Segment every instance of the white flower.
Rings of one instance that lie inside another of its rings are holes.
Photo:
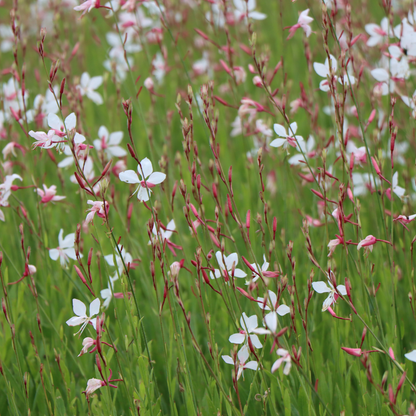
[[[244,369],[251,369],[255,371],[258,369],[258,363],[255,361],[251,361],[247,363],[246,362],[249,356],[249,351],[247,346],[246,345],[241,348],[237,354],[237,359],[239,360],[235,363],[231,356],[227,355],[223,355],[222,357],[224,361],[228,364],[235,366],[237,365],[238,370],[237,371],[237,380],[240,378],[243,373]]]
[[[136,172],[132,170],[128,170],[120,173],[119,175],[119,179],[124,182],[131,184],[139,184],[139,185],[133,195],[137,192],[137,197],[139,201],[148,201],[152,191],[151,188],[161,183],[165,180],[166,176],[164,173],[158,172],[153,172],[153,168],[151,162],[147,157],[140,162],[137,169],[139,177]]]
[[[277,323],[278,319],[277,315],[283,316],[290,313],[290,308],[286,305],[282,304],[277,307],[277,298],[276,294],[272,291],[268,289],[267,299],[265,303],[264,298],[258,297],[257,300],[258,306],[265,311],[271,311],[264,317],[264,321],[268,329],[273,333],[275,333],[277,329]]]
[[[106,310],[107,309],[112,299],[114,291],[114,282],[119,279],[117,274],[113,277],[109,276],[109,279],[108,288],[104,289],[100,291],[100,294],[104,301],[103,306]]]
[[[102,104],[103,100],[100,94],[95,91],[96,89],[100,87],[103,81],[103,76],[96,76],[91,78],[87,72],[84,72],[81,76],[80,83],[77,87],[83,97],[85,94],[89,99],[98,105]]]
[[[120,245],[118,245],[118,249],[119,248],[121,253],[121,257],[117,254],[112,255],[114,254],[106,255],[104,258],[109,265],[113,267],[116,266],[118,269],[120,274],[123,272],[124,268],[123,261],[127,267],[128,263],[132,263],[133,259],[130,253],[127,253],[124,248]],[[116,263],[114,263],[114,258],[115,256]]]
[[[248,0],[247,2],[244,0],[233,0],[235,8],[234,12],[236,20],[242,20],[246,17],[247,13],[249,18],[256,20],[264,20],[268,15],[261,13],[254,10],[256,7],[256,0]]]
[[[238,278],[244,278],[247,274],[243,271],[235,267],[238,263],[238,257],[237,253],[233,253],[226,257],[225,256],[223,262],[223,256],[221,251],[216,251],[216,258],[220,269],[215,269],[214,272],[210,271],[210,279],[217,279],[221,277],[224,277],[226,281],[229,281],[229,277],[232,273],[234,268],[234,276]]]
[[[123,157],[127,155],[126,150],[118,146],[123,138],[123,132],[120,131],[114,132],[110,134],[105,126],[100,126],[98,133],[99,139],[94,140],[94,144],[95,148],[99,151],[104,151],[108,158],[117,157]]]
[[[69,258],[75,260],[77,259],[74,247],[75,243],[75,233],[68,234],[64,239],[63,236],[63,229],[61,229],[58,236],[58,247],[54,249],[49,250],[49,255],[51,259],[55,261],[60,257],[60,262],[62,267],[66,267],[69,262]],[[82,257],[82,254],[79,255]]]
[[[370,24],[366,24],[365,27],[366,32],[370,35],[369,39],[367,41],[367,46],[371,47],[376,45],[381,44],[385,41],[386,36],[393,37],[393,32],[391,26],[389,29],[389,22],[387,17],[385,17],[381,20],[380,27],[376,24],[372,23]]]
[[[264,254],[263,257],[264,262],[259,271],[259,269],[258,265],[255,263],[251,264],[251,265],[257,272],[258,273],[252,272],[251,281],[247,282],[246,281],[246,285],[256,282],[260,277],[260,273],[267,271],[269,266],[269,261],[268,263]]]
[[[76,117],[75,113],[71,113],[66,117],[63,123],[60,118],[55,114],[49,112],[48,116],[47,121],[50,128],[56,132],[54,133],[60,137],[65,137],[67,133],[76,128]]]
[[[398,172],[395,172],[392,178],[392,190],[399,198],[403,199],[403,198],[405,194],[405,189],[399,186],[398,185]]]
[[[287,133],[285,127],[281,125],[276,123],[273,127],[275,132],[280,138],[273,140],[270,144],[271,147],[279,147],[283,146],[284,149],[287,149],[289,145],[295,148],[297,147],[297,143],[304,141],[303,136],[295,135],[298,127],[296,121],[291,124]]]
[[[13,175],[6,175],[4,183],[0,184],[0,206],[5,206],[3,207],[9,206],[8,200],[11,194],[11,188],[15,179],[20,179],[18,180],[22,181],[22,179],[19,175],[15,174],[11,174]]]
[[[338,285],[335,290],[328,276],[328,283],[329,287],[324,281],[313,282],[312,285],[313,289],[318,293],[322,294],[323,293],[329,293],[328,297],[324,300],[323,304],[322,311],[326,311],[336,300],[337,296],[336,290],[343,296],[347,295],[346,289],[344,285]]]
[[[79,300],[74,298],[73,301],[73,312],[77,315],[69,319],[66,323],[69,326],[75,326],[82,325],[81,329],[75,334],[82,333],[86,326],[91,322],[91,323],[96,330],[96,319],[92,318],[99,313],[100,307],[100,301],[98,297],[90,303],[90,312],[87,317],[86,307],[84,303]]]
[[[337,70],[337,62],[334,56],[330,54],[331,70],[328,57],[323,64],[315,62],[313,65],[315,72],[321,77],[325,78],[320,84],[320,90],[326,92],[330,90],[328,79],[331,75],[331,73],[338,82],[343,85],[344,84],[348,85],[349,84],[347,75],[344,75],[344,77],[339,77],[334,74]],[[355,77],[349,74],[349,80],[350,78],[351,85],[355,84]]]
[[[236,344],[241,344],[243,343],[248,344],[249,337],[252,344],[255,348],[263,348],[257,335],[250,335],[257,329],[258,325],[258,320],[256,315],[249,316],[248,318],[244,311],[240,319],[241,330],[240,333],[232,334],[229,338],[229,342]]]
[[[277,360],[276,360],[271,369],[271,373],[277,370],[281,365],[284,361],[286,364],[282,374],[287,375],[288,375],[290,371],[291,365],[291,357],[288,351],[284,349],[280,348],[275,352],[281,357]]]
[[[316,144],[314,138],[311,134],[306,142],[303,140],[299,141],[299,146],[301,150],[302,148],[303,153],[298,153],[291,157],[287,162],[291,165],[300,165],[304,160],[305,162],[305,158],[313,157],[316,155],[316,151],[314,149]]]

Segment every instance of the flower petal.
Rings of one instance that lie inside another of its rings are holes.
[[[76,315],[80,317],[86,317],[86,308],[85,304],[81,301],[77,299],[74,298],[72,304],[73,302],[73,311],[75,314]]]

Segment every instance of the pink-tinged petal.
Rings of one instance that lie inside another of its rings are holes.
[[[330,293],[328,297],[327,297],[323,303],[322,312],[326,311],[334,302],[334,294],[332,293]]]
[[[101,126],[98,131],[99,142],[100,141],[104,138],[104,141],[107,142],[109,137],[109,134],[108,130],[105,126]]]
[[[287,137],[287,133],[285,127],[277,123],[273,125],[274,130],[277,135],[283,137]]]
[[[389,77],[389,76],[388,72],[384,69],[380,68],[378,68],[371,71],[371,75],[378,81],[380,82],[384,82],[388,81]]]
[[[328,69],[324,64],[315,62],[313,65],[315,72],[321,77],[326,78],[329,73]]]
[[[411,361],[416,362],[416,350],[415,350],[411,351],[411,352],[404,355],[405,357],[406,358]]]
[[[281,365],[283,361],[283,358],[278,358],[280,359],[276,360],[271,369],[271,371],[272,373],[276,371]]]
[[[55,249],[51,249],[50,251],[49,249],[49,255],[52,260],[56,261],[58,259],[59,255],[59,250]]]
[[[279,306],[276,311],[280,316],[283,316],[289,313],[290,313],[290,308],[286,305],[283,304]]]
[[[240,362],[241,363],[245,363],[249,357],[249,350],[247,345],[245,345],[238,351],[237,355],[238,359]]]
[[[76,326],[80,325],[85,322],[86,318],[81,316],[77,317],[73,317],[66,321],[66,324],[69,326]]]
[[[153,172],[148,178],[146,181],[154,185],[156,185],[162,183],[166,178],[166,174],[159,172]]]
[[[237,334],[232,334],[229,338],[229,342],[233,343],[234,344],[242,344],[245,340],[245,335],[243,334],[235,333]]]
[[[312,285],[313,289],[318,293],[326,293],[331,292],[331,290],[327,285],[326,283],[322,281],[317,281],[319,282],[313,282]]]
[[[66,125],[67,130],[71,130],[76,128],[76,117],[75,113],[72,113],[66,117],[65,122],[65,127]]]
[[[232,365],[234,365],[234,362],[232,358],[228,355],[223,355],[222,358],[225,362],[226,363]]]
[[[91,302],[90,307],[90,317],[91,317],[98,314],[100,309],[100,300],[101,299],[97,298]]]
[[[274,140],[270,143],[271,148],[272,147],[280,147],[284,145],[287,141],[286,139],[281,139],[279,138]]]
[[[152,163],[148,158],[144,158],[140,163],[137,170],[140,175],[142,175],[142,171],[143,171],[144,179],[148,178],[152,173],[153,171]]]
[[[256,371],[258,368],[258,362],[254,361],[251,361],[249,362],[244,365],[244,369],[250,369]]]
[[[80,84],[83,88],[87,88],[89,84],[90,78],[89,74],[85,72],[81,75],[80,82]]]
[[[341,347],[341,349],[350,355],[357,357],[361,356],[362,354],[362,350],[359,348],[355,348]]]
[[[262,348],[262,345],[257,335],[250,335],[250,339],[252,343],[252,344],[255,348],[260,349]]]
[[[86,317],[86,307],[84,303],[79,300],[74,298],[72,302],[73,304],[73,311],[75,314],[76,315],[80,317]]]
[[[377,24],[371,23],[365,25],[365,31],[371,36],[377,36],[378,34],[377,29],[379,29],[379,26]]]
[[[136,172],[132,170],[126,170],[128,171],[120,172],[119,177],[120,180],[127,183],[133,184],[140,183],[140,180]]]

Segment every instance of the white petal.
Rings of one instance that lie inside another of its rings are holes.
[[[388,80],[389,79],[389,75],[387,71],[386,70],[381,68],[378,68],[371,71],[371,74],[376,80],[380,82],[384,82]]]
[[[250,335],[250,339],[251,341],[253,346],[258,349],[262,348],[262,345],[257,335]]]
[[[233,343],[234,344],[242,344],[245,340],[245,335],[243,334],[235,333],[237,334],[232,334],[229,338],[229,342]]]
[[[238,351],[237,356],[240,362],[241,363],[245,363],[247,360],[249,356],[249,350],[247,345],[245,345]]]
[[[326,78],[329,73],[328,69],[324,64],[315,62],[313,65],[315,72],[321,77]]]
[[[143,201],[145,202],[149,200],[150,199],[151,191],[150,189],[146,189],[146,188],[140,186],[137,194],[137,198],[139,201]]]
[[[277,135],[283,137],[287,137],[287,135],[285,127],[277,123],[273,125],[274,130]]]
[[[85,322],[86,318],[84,317],[79,317],[75,316],[66,321],[66,324],[69,326],[76,326],[81,324]]]
[[[276,332],[277,328],[277,321],[278,321],[276,312],[273,311],[271,312],[265,316],[264,320],[267,327],[269,329],[274,333]]]
[[[52,249],[50,250],[49,251],[49,255],[52,260],[56,261],[58,259],[59,255],[59,251],[56,249]]]
[[[279,138],[274,140],[270,143],[271,148],[272,147],[280,147],[286,143],[288,141],[285,139],[281,139]]]
[[[104,126],[101,126],[98,131],[98,135],[100,142],[103,137],[104,137],[104,139],[107,143],[109,135],[108,129]]]
[[[60,119],[56,114],[51,113],[49,114],[48,115],[48,124],[51,129],[60,130],[62,126],[62,123]]]
[[[110,266],[114,266],[114,258],[113,254],[108,255],[104,256],[104,258],[106,261]]]
[[[151,175],[153,171],[152,162],[147,158],[143,158],[145,159],[141,160],[139,167],[138,165],[138,170],[137,170],[140,175],[142,175],[142,171],[143,171],[144,179]]]
[[[406,358],[411,361],[416,362],[416,350],[415,350],[411,351],[411,352],[404,355],[405,357]]]
[[[100,309],[100,300],[101,299],[97,298],[91,302],[90,307],[90,317],[91,317],[98,314]]]
[[[109,147],[110,146],[114,146],[119,145],[123,138],[123,132],[121,131],[117,131],[119,132],[114,132],[110,134],[108,142]]]
[[[146,181],[150,182],[149,183],[157,185],[158,184],[162,183],[166,178],[166,174],[159,172],[153,172],[148,178]]]
[[[253,315],[249,317],[248,318],[244,311],[240,320],[241,327],[244,331],[248,332],[252,332],[250,331],[258,326],[258,320],[256,315]]]
[[[77,259],[75,249],[73,248],[67,248],[63,250],[66,255],[70,258],[74,260],[76,260]],[[81,253],[80,256],[81,257],[82,257]]]
[[[88,91],[87,94],[86,94],[89,99],[95,103],[95,104],[100,105],[103,103],[103,99],[101,95],[98,93],[94,91]]]
[[[128,171],[120,172],[119,177],[120,180],[127,183],[133,183],[131,184],[139,183],[141,182],[137,174],[137,173],[132,170],[126,170]]]
[[[234,271],[234,276],[238,278],[243,278],[247,276],[247,273],[246,273],[242,270],[238,268],[237,267]]]
[[[313,289],[318,293],[326,293],[331,292],[331,289],[327,286],[325,282],[321,281],[317,281],[319,282],[313,282],[312,285]]]
[[[232,358],[228,355],[223,355],[222,358],[227,364],[234,365],[234,362]]]
[[[254,361],[251,361],[249,362],[244,365],[244,369],[251,369],[256,371],[258,367],[258,362]]]
[[[103,80],[103,77],[101,76],[95,76],[91,78],[88,85],[89,85],[90,88],[94,90],[98,88],[102,84]]]
[[[127,155],[127,151],[121,147],[119,146],[112,146],[107,149],[107,150],[112,156],[119,157],[123,157]]]
[[[290,308],[286,305],[283,304],[279,306],[276,311],[280,316],[283,316],[289,313],[290,313]]]
[[[72,113],[66,117],[65,121],[65,125],[67,129],[67,130],[71,130],[76,128],[76,118],[75,113]]]
[[[343,285],[338,285],[337,288],[338,292],[343,296],[346,296],[347,294],[346,287]]]
[[[73,311],[75,314],[76,315],[80,317],[86,317],[86,307],[84,303],[79,300],[74,298],[72,304],[73,302]]]

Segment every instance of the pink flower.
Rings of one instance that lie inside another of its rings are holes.
[[[228,364],[236,366],[237,372],[236,378],[237,380],[242,376],[244,369],[251,369],[256,371],[258,367],[258,363],[256,361],[252,361],[246,362],[249,357],[249,349],[247,345],[244,345],[237,354],[237,360],[235,361],[231,356],[227,355],[222,356],[223,360]]]
[[[85,221],[87,224],[91,222],[96,214],[101,218],[105,219],[106,218],[106,214],[108,214],[109,208],[109,204],[106,200],[104,209],[104,202],[102,201],[95,201],[89,200],[88,199],[87,204],[92,205],[92,208],[89,209],[90,212],[88,213]]]
[[[89,12],[94,8],[100,8],[100,0],[88,0],[86,1],[80,5],[75,7],[74,8],[75,11],[83,11],[82,16],[83,16],[88,12]]]
[[[309,25],[314,19],[308,16],[309,10],[308,8],[300,13],[299,20],[298,18],[298,23],[293,26],[289,27],[289,37],[288,35],[287,39],[291,39],[297,30],[297,29],[302,28],[304,30],[306,37],[309,37],[312,32],[312,30],[310,26]]]
[[[377,242],[383,242],[392,245],[391,242],[384,240],[378,239],[375,237],[371,235],[368,235],[364,240],[360,241],[358,245],[357,246],[357,250],[359,250],[363,247],[368,247],[368,248],[371,252],[373,249],[373,245]]]
[[[92,378],[87,381],[87,387],[85,391],[83,393],[87,394],[85,395],[87,396],[91,395],[93,392],[101,387],[106,385],[104,381],[100,380],[101,379]]]
[[[363,352],[362,352],[361,348],[355,348],[341,347],[342,350],[351,355],[357,357],[361,356]]]
[[[92,346],[96,344],[96,340],[90,337],[85,337],[82,343],[83,347],[79,355],[77,356],[79,357],[88,352],[88,349]],[[87,389],[88,391],[88,387],[87,385]],[[91,352],[93,352],[92,350]]]
[[[271,373],[277,370],[284,362],[286,363],[285,367],[283,371],[283,374],[288,375],[290,371],[291,365],[291,357],[288,351],[284,349],[280,348],[275,352],[281,357],[277,360],[276,360],[271,369]]]
[[[66,198],[66,196],[56,196],[57,188],[54,184],[50,187],[48,189],[44,183],[43,186],[44,190],[37,188],[36,191],[41,198],[41,203],[45,204],[51,201],[54,202],[60,201]]]
[[[41,147],[41,148],[48,149],[56,146],[56,143],[52,142],[55,136],[55,132],[54,130],[50,130],[46,133],[42,131],[35,132],[31,130],[28,134],[37,141],[33,143],[32,148]]]
[[[5,159],[11,154],[15,157],[17,157],[15,150],[17,148],[24,154],[25,154],[25,150],[24,147],[19,144],[15,142],[9,142],[4,148],[2,152],[3,154],[4,159]]]

